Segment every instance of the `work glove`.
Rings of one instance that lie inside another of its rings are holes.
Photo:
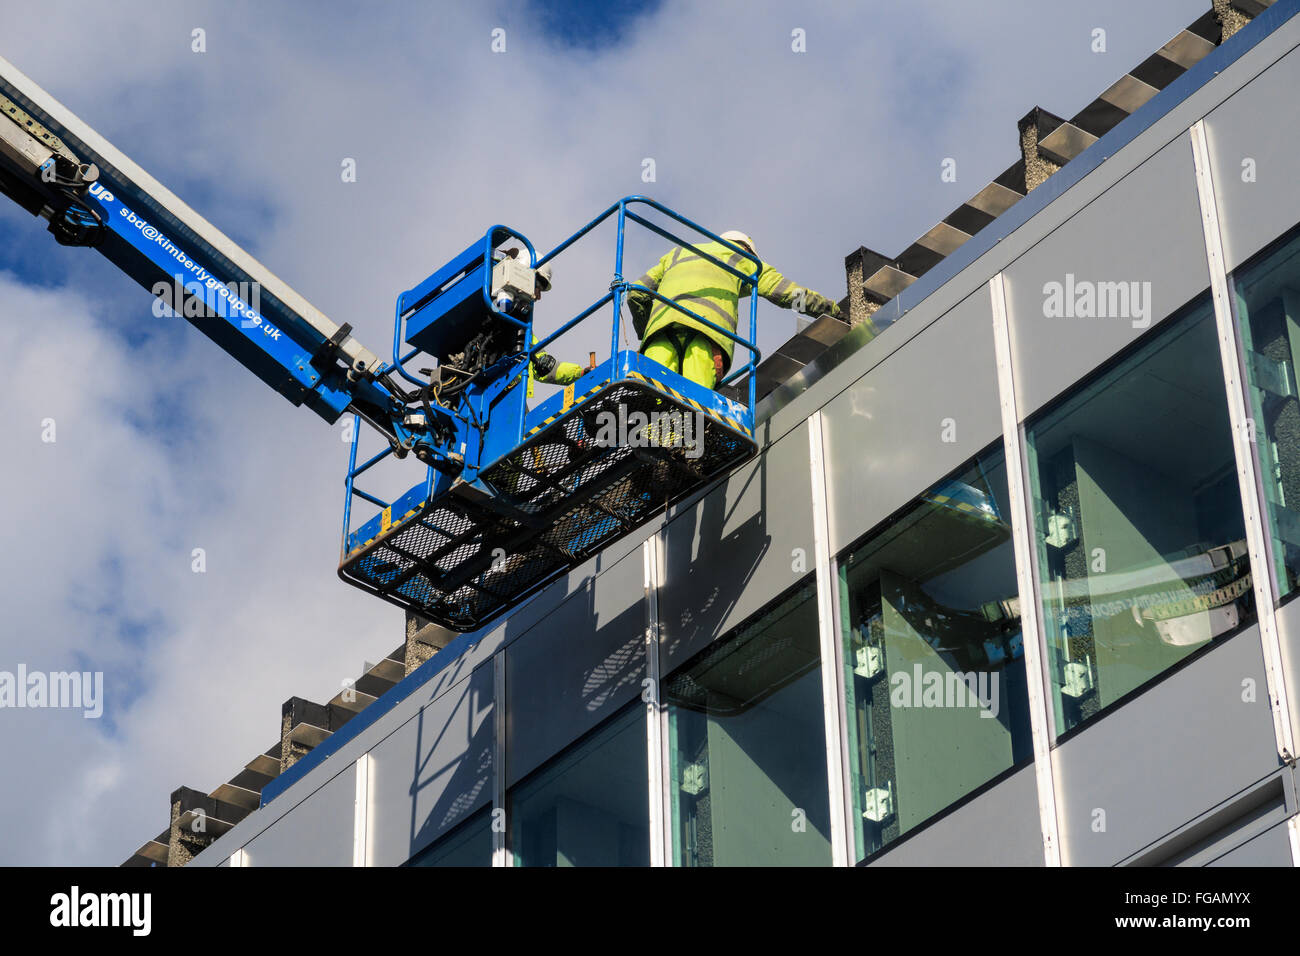
[[[809,290],[806,294],[804,308],[805,313],[810,317],[815,318],[828,313],[833,314],[837,306],[817,292]]]
[[[544,379],[550,375],[554,370],[557,363],[555,358],[547,353],[535,353],[532,357],[532,364],[537,378]]]
[[[628,295],[626,301],[629,312],[631,316],[634,330],[638,338],[644,338],[645,331],[651,310],[652,298],[644,294],[638,294],[634,292]]]

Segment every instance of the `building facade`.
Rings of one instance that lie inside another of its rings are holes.
[[[875,315],[884,332],[870,340],[856,328],[762,399],[760,456],[550,587],[490,631],[453,640],[261,791],[261,805],[200,852],[193,865],[933,865],[1296,864],[1300,854],[1294,755],[1300,720],[1300,171],[1295,92],[1300,86],[1300,1],[1280,0],[1259,14],[892,298]]]

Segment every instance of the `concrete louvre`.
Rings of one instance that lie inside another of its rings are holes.
[[[251,811],[247,808],[230,804],[191,788],[183,787],[171,794],[170,828],[167,834],[167,866],[183,866],[221,835],[227,832]]]
[[[1213,10],[1216,18],[1222,25],[1222,39],[1226,40],[1242,28],[1261,10],[1269,4],[1265,3],[1252,3],[1239,0],[1212,0]],[[1254,13],[1246,14],[1242,8],[1257,8]]]
[[[1045,118],[1055,119],[1059,126],[1060,120],[1037,107],[1019,122],[1020,148],[1024,162],[1025,188],[1026,193],[1040,185],[1063,165],[1041,154],[1039,148],[1039,140],[1043,135],[1045,126],[1051,127],[1051,123],[1044,123]]]
[[[407,611],[406,628],[406,641],[404,649],[404,674],[409,674],[447,645],[457,634],[448,629],[432,623],[412,612]]]

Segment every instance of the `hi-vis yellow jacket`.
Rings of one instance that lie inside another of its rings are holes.
[[[737,277],[694,252],[681,247],[675,247],[635,283],[649,288],[731,332],[736,332],[741,282]],[[648,294],[633,290],[627,298],[635,330],[642,340],[642,348],[655,333],[675,324],[696,329],[721,347],[729,367],[734,346],[733,340],[672,308]],[[798,308],[812,317],[828,313],[841,317],[837,305],[814,291],[796,285],[764,262],[757,283],[758,294],[782,308]],[[715,241],[696,245],[700,250],[726,263],[739,272],[752,274],[754,266],[752,261]]]

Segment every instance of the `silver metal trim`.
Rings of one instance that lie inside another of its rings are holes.
[[[659,533],[642,542],[646,609],[645,649],[647,678],[650,682],[650,700],[644,700],[646,719],[649,815],[650,865],[656,867],[666,866],[671,851],[669,828],[665,825],[666,789],[665,779],[668,775],[664,742],[665,736],[662,716],[659,644],[660,640],[658,600],[659,564],[658,549]]]
[[[507,844],[509,817],[506,807],[506,776],[505,759],[506,711],[506,677],[505,650],[501,649],[493,655],[493,713],[494,731],[493,754],[493,796],[490,816],[493,848],[492,867],[513,867],[513,856]],[[504,827],[498,831],[496,824],[498,809],[503,811]]]
[[[671,769],[674,756],[671,751],[673,737],[671,733],[669,711],[663,699],[661,683],[660,689],[659,708],[660,759],[661,764],[663,821],[663,841],[665,866],[675,866],[674,844],[675,836],[674,824],[675,802],[678,795],[674,787]],[[654,536],[654,555],[657,590],[662,589],[668,580],[668,564],[666,554],[664,525]],[[659,635],[662,640],[662,616],[658,614]],[[661,657],[659,664],[662,679],[663,662]]]
[[[1294,761],[1295,750],[1289,702],[1276,619],[1276,592],[1272,572],[1271,542],[1265,531],[1264,507],[1259,476],[1257,452],[1252,437],[1255,431],[1246,403],[1243,349],[1229,292],[1219,217],[1205,123],[1202,118],[1189,129],[1210,282],[1231,425],[1240,492],[1264,664],[1265,675],[1278,752],[1288,764]]]
[[[1045,662],[1047,658],[1041,623],[1041,606],[1035,560],[1022,431],[1017,406],[1004,275],[1000,272],[989,280],[1009,503],[1016,568],[1039,810],[1045,862],[1047,866],[1062,866],[1055,769],[1051,744],[1053,737],[1051,708],[1047,704]]]
[[[1300,816],[1291,816],[1287,822],[1287,826],[1293,867],[1300,867]],[[232,866],[235,865],[232,861]]]
[[[809,417],[810,466],[812,522],[819,631],[826,761],[828,780],[832,866],[850,866],[846,802],[844,724],[844,692],[837,624],[832,596],[835,586],[832,569],[822,413],[819,409]]]
[[[365,867],[370,865],[369,850],[369,839],[370,829],[369,820],[372,797],[370,785],[370,772],[371,756],[368,751],[356,760],[354,815],[353,867]]]
[[[839,585],[839,560],[832,554],[830,564],[830,576],[833,586],[831,594],[832,617],[837,632],[835,669],[839,691],[836,702],[841,746],[842,787],[848,865],[854,865],[858,859],[858,848],[855,842],[856,828],[853,787],[853,779],[848,728],[849,719],[846,683],[848,679],[846,671],[844,631],[845,612],[842,606]]]

